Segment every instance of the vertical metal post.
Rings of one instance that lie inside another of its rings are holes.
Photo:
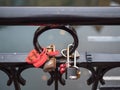
[[[58,77],[59,79],[58,74],[58,67],[56,67],[55,72],[54,76],[55,74],[54,79],[55,77],[55,82],[54,87],[55,85],[55,90],[58,90]]]
[[[98,82],[100,81],[95,81],[92,86],[92,90],[97,90]]]

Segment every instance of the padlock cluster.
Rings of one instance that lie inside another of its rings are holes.
[[[57,50],[55,50],[55,45],[51,44],[53,45],[48,46],[47,48],[43,48],[43,51],[40,53],[39,53],[34,49],[31,51],[30,52],[27,57],[26,60],[27,63],[32,64],[33,64],[34,67],[38,68],[44,65],[43,70],[46,72],[54,71],[56,67],[56,60],[55,56],[59,54],[59,51]]]
[[[76,49],[78,45],[78,39],[77,34],[73,27],[63,26],[45,26],[43,27],[39,27],[35,32],[33,40],[34,49],[32,50],[31,50],[26,59],[26,61],[28,64],[32,64],[34,67],[39,68],[43,68],[43,71],[47,72],[51,72],[56,70],[56,66],[58,68],[59,72],[61,75],[65,73],[66,75],[66,79],[68,78],[74,80],[79,78],[80,76],[80,69],[77,67],[76,62],[77,58],[80,56],[78,52],[77,53]],[[38,42],[38,37],[44,32],[48,30],[50,30],[51,29],[61,29],[67,31],[72,36],[74,41],[73,44],[69,44],[66,49],[61,50],[61,55],[59,55],[60,53],[59,51],[55,49],[55,45],[54,44],[50,44],[49,46],[44,48],[40,46],[40,44]],[[66,58],[66,62],[61,64],[62,65],[58,66],[56,64],[56,59],[58,60],[62,58],[64,57],[65,60]],[[73,61],[74,65],[71,64]]]
[[[61,74],[66,73],[66,80],[67,78],[70,79],[75,80],[81,77],[80,76],[81,73],[79,68],[76,64],[77,57],[81,57],[80,56],[77,50],[75,50],[75,51],[71,56],[70,54],[69,50],[70,52],[70,47],[74,44],[69,44],[67,47],[67,49],[63,49],[61,52],[64,57],[66,57],[67,60],[65,64],[61,64],[60,67],[60,72]],[[67,51],[67,55],[63,55],[65,54],[63,52],[66,50]],[[73,65],[71,64],[73,61]]]

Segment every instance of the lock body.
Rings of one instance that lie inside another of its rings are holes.
[[[74,80],[79,79],[81,74],[80,69],[78,69],[75,67],[70,67],[66,69],[66,79],[69,79]]]
[[[66,77],[69,79],[73,80],[77,79],[77,69],[74,67],[69,67],[68,69],[67,67],[66,73]]]
[[[48,72],[55,71],[56,67],[56,58],[53,57],[49,59],[45,64],[43,68],[44,73],[45,72]]]

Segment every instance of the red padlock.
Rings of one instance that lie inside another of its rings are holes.
[[[33,65],[37,68],[39,68],[41,66],[47,61],[48,57],[46,54],[44,54],[39,57],[41,58],[38,58],[36,63],[33,63]]]
[[[30,51],[26,59],[26,62],[30,64],[37,62],[36,59],[39,58],[39,53],[34,49]]]
[[[66,64],[60,64],[60,68],[66,68]]]
[[[65,73],[66,69],[67,68],[60,68],[60,72],[61,74]]]
[[[45,48],[43,48],[43,50],[40,54],[34,49],[29,53],[27,59],[26,57],[26,62],[30,64],[32,64],[37,68],[41,66],[45,63],[48,58],[47,53],[47,49]]]
[[[61,64],[60,66],[60,70],[59,70],[61,74],[65,73],[66,69],[66,64]]]
[[[40,54],[34,49],[29,53],[26,59],[26,62],[30,64],[33,64],[34,67],[39,68],[41,66],[47,61],[49,56],[55,56],[59,54],[59,51],[55,50],[56,51],[47,52],[49,51],[45,48],[43,48],[43,50]]]

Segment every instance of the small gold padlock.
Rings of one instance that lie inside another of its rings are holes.
[[[46,62],[43,68],[44,73],[45,72],[48,72],[55,71],[56,67],[56,59],[53,55],[51,58],[50,56],[47,62]],[[51,44],[51,45],[47,47],[47,52],[55,51],[55,45]]]

